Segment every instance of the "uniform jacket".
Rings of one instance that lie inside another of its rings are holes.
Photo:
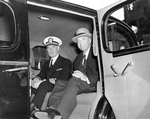
[[[65,80],[69,80],[70,76],[71,76],[72,68],[72,64],[70,60],[63,57],[59,55],[57,59],[54,64],[49,67],[49,64],[50,60],[45,61],[40,72],[37,76],[38,77],[42,80],[44,79],[48,80],[50,78],[56,78],[56,80],[60,80],[58,79]]]
[[[93,55],[92,50],[92,49],[91,47],[89,54],[87,58],[86,71],[86,75],[88,78],[90,82],[91,87],[92,86],[95,86],[98,80],[99,80],[98,67],[97,57]],[[82,59],[83,53],[84,52],[81,53],[76,57],[74,61],[73,66],[74,70],[73,68],[74,72],[75,70],[79,70],[79,66]]]

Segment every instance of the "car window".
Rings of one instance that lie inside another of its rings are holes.
[[[5,3],[0,1],[0,48],[6,48],[12,46],[12,44],[13,44],[15,40],[16,30],[15,26],[16,22],[15,24],[15,19],[14,14],[10,6]]]
[[[43,65],[45,61],[49,59],[49,57],[47,53],[46,48],[42,46],[36,46],[31,50],[33,50],[34,58],[35,63],[33,64],[35,64],[34,67],[31,67],[38,70],[41,69],[41,68]]]
[[[132,48],[139,47],[145,45],[149,45],[150,43],[150,2],[149,0],[138,0],[123,7],[116,10],[116,9],[110,14],[108,19],[106,28],[107,27],[106,39],[105,41],[107,49],[108,49],[112,52],[116,51],[132,49]]]
[[[137,41],[136,40],[137,37],[134,34],[126,25],[121,22],[120,22],[116,19],[111,17],[108,22],[107,30],[108,46],[111,51],[116,51],[130,48],[138,45]]]

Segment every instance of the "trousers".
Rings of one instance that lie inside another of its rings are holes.
[[[92,88],[93,91],[93,87],[90,86],[92,85],[87,84],[87,82],[75,77],[72,77],[69,81],[68,83],[63,81],[60,81],[56,83],[54,88],[49,99],[48,106],[48,107],[53,108],[57,110],[61,113],[61,116],[65,119],[69,119],[69,118],[71,114],[75,108],[77,104],[77,97],[75,97],[79,94],[84,93],[89,93]]]
[[[32,103],[34,103],[37,108],[41,109],[42,104],[44,100],[45,96],[47,92],[51,92],[53,90],[54,86],[55,85],[49,82],[45,81],[41,83],[37,89],[36,94],[35,92],[35,97],[33,99]]]

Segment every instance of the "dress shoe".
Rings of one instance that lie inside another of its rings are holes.
[[[31,115],[30,113],[30,119],[39,119],[34,115],[36,111],[33,111]]]
[[[37,109],[36,107],[33,102],[30,106],[30,117],[34,117],[32,118],[37,119],[34,115],[36,111],[39,111],[38,107]]]
[[[59,112],[56,110],[48,108],[47,110],[42,111],[38,111],[35,113],[35,117],[37,117],[39,119],[62,119],[62,118]]]
[[[32,112],[35,108],[35,104],[33,103],[31,103],[30,107],[30,111],[32,114]]]

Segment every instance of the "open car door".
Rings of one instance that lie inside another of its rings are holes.
[[[29,52],[28,48],[29,44],[28,39],[28,18],[27,11],[26,0],[0,0],[0,118],[3,119],[25,119],[29,118],[29,90],[28,85],[29,87],[28,76],[28,66]]]
[[[99,19],[100,36],[101,42],[100,40],[102,51],[101,49],[102,54],[102,58],[104,73],[102,77],[104,88],[104,94],[106,98],[110,104],[114,112],[116,119],[139,119],[150,118],[150,112],[149,114],[150,106],[150,62],[149,64],[150,58],[150,33],[149,29],[150,21],[150,0],[120,0],[113,4],[98,11]]]

